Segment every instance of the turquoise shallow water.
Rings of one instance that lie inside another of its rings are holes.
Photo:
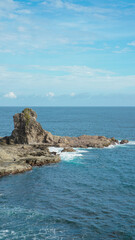
[[[41,168],[36,167],[30,172],[13,176],[8,176],[0,179],[0,239],[55,239],[59,240],[82,239],[108,239],[122,239],[126,240],[131,239],[135,239],[135,108],[34,108],[38,114],[38,120],[46,130],[50,131],[54,134],[61,135],[77,136],[82,134],[113,136],[119,139],[126,138],[130,140],[130,144],[102,149],[76,149],[76,153],[69,153],[61,155],[62,160],[59,164],[41,167]],[[0,136],[10,135],[13,128],[12,118],[13,114],[22,110],[22,108],[0,108]]]

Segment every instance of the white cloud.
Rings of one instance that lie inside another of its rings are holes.
[[[27,9],[20,9],[22,10],[18,10],[17,13],[22,14],[31,14],[31,11]]]
[[[97,69],[91,68],[87,66],[47,66],[28,66],[28,65],[12,72],[10,68],[0,66],[0,89],[5,91],[9,94],[5,97],[9,96],[10,89],[15,89],[19,95],[25,96],[30,95],[32,96],[35,95],[45,96],[44,90],[46,89],[46,97],[52,99],[56,96],[60,95],[65,94],[71,97],[75,94],[75,97],[79,93],[88,92],[92,94],[97,93],[102,93],[106,92],[111,93],[118,92],[119,90],[120,93],[127,92],[127,89],[135,89],[135,75],[120,75],[110,71],[101,69]],[[74,93],[74,88],[77,93]],[[10,94],[10,97],[13,96],[13,94]]]
[[[114,47],[117,49],[119,49],[121,47],[117,45],[117,46]]]
[[[52,92],[48,92],[46,95],[47,97],[51,97],[51,98],[55,96],[56,95]]]
[[[15,18],[16,13],[15,15],[16,10],[20,7],[20,4],[19,3],[12,0],[3,0],[5,1],[0,1],[0,18],[4,17],[9,18],[10,18],[10,15],[14,15]]]
[[[10,92],[6,94],[5,93],[4,97],[13,99],[17,98],[17,97],[14,92]]]
[[[89,6],[85,6],[78,4],[72,3],[68,1],[56,0],[46,0],[41,3],[47,7],[57,8],[60,9],[64,8],[68,10],[71,10],[76,12],[80,12],[91,13],[95,15],[96,14],[98,14],[98,17],[101,17],[103,13],[108,13],[112,12],[111,9],[107,8],[93,7]]]
[[[131,41],[133,42],[128,43],[129,46],[135,46],[135,41]]]
[[[122,36],[123,34],[115,25],[117,20],[120,24],[119,17],[119,14],[112,8],[106,5],[108,7],[96,7],[89,4],[85,7],[83,4],[73,3],[75,1],[63,0],[44,0],[41,6],[41,1],[35,1],[37,5],[29,6],[25,1],[1,0],[0,3],[0,18],[4,17],[4,21],[1,21],[0,26],[0,43],[1,49],[10,49],[11,54],[16,53],[26,54],[30,51],[33,52],[36,50],[49,50],[50,52],[55,51],[59,52],[59,47],[70,46],[70,52],[77,51],[101,51],[105,50],[102,47],[98,48],[97,46],[90,48],[91,44],[94,44],[97,39],[99,41],[117,38]],[[132,38],[134,33],[133,29],[132,31],[124,31],[126,36],[132,33]],[[55,13],[62,10],[62,15]],[[52,17],[48,17],[45,11],[47,11],[50,15]],[[67,13],[70,10],[69,17],[63,17],[68,16]],[[107,16],[107,22],[103,21]],[[113,18],[115,21],[111,22]],[[80,45],[78,50],[77,46]],[[54,18],[52,15],[50,14],[54,14]],[[78,14],[74,14],[73,11],[76,13]],[[121,24],[116,25],[121,26]],[[89,14],[89,17],[86,15]]]
[[[73,91],[70,95],[72,97],[74,97],[76,95]]]
[[[47,67],[36,65],[31,65],[31,68],[39,70],[49,71],[52,72],[56,72],[55,76],[56,75],[57,77],[57,72],[61,71],[62,73],[63,71],[63,76],[68,74],[69,75],[74,75],[78,76],[78,75],[82,77],[82,76],[86,77],[84,76],[89,76],[91,77],[97,75],[111,75],[115,73],[107,70],[92,68],[85,66],[76,66],[78,65],[70,66],[47,66]]]
[[[12,53],[12,50],[8,49],[0,49],[0,53]]]
[[[19,32],[25,32],[25,28],[23,26],[19,26],[18,29]]]
[[[127,47],[124,48],[119,50],[112,51],[115,53],[121,54],[126,53],[130,51],[131,51],[131,49]]]

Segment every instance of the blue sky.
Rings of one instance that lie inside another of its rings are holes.
[[[113,0],[53,0],[5,0],[0,2],[0,106],[100,106],[135,106],[135,1],[131,0],[123,0],[119,1]]]

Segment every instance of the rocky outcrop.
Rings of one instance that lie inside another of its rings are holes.
[[[14,129],[11,135],[11,140],[15,141],[14,142],[14,143],[21,144],[27,144],[40,143],[44,141],[45,133],[40,124],[36,120],[37,116],[36,112],[31,109],[27,108],[23,110],[22,113],[18,113],[14,115]]]
[[[51,153],[49,151],[47,147],[43,145],[24,145],[21,144],[17,145],[0,145],[0,177],[4,176],[5,175],[20,173],[31,170],[33,166],[40,166],[48,164],[56,163],[60,161],[60,156],[58,155],[54,155]]]
[[[120,141],[120,144],[126,144],[130,141],[124,139]]]
[[[36,112],[29,108],[25,108],[21,113],[18,113],[13,116],[14,122],[14,129],[12,132],[11,136],[7,136],[3,138],[0,138],[0,176],[6,175],[11,173],[15,173],[27,171],[31,170],[33,166],[40,166],[46,164],[55,163],[60,161],[60,157],[55,152],[51,154],[46,146],[55,146],[64,148],[62,152],[71,152],[76,151],[72,148],[85,148],[89,147],[98,148],[108,147],[110,145],[114,145],[119,143],[114,137],[109,138],[102,136],[92,136],[84,135],[77,137],[64,137],[52,135],[51,133],[43,129],[41,125],[36,121],[37,117]],[[127,140],[122,140],[120,143],[122,144],[127,143]]]
[[[60,152],[75,152],[75,150],[71,147],[66,147]]]
[[[20,113],[15,114],[13,118],[14,118],[14,129],[10,137],[6,137],[1,140],[0,141],[4,143],[13,144],[39,144],[43,143],[46,145],[50,146],[67,147],[80,147],[84,148],[91,147],[101,148],[109,146],[111,144],[115,144],[119,141],[114,138],[107,138],[103,136],[91,136],[85,135],[77,137],[65,137],[55,136],[53,135],[49,132],[43,129],[41,125],[36,120],[37,116],[36,112],[29,108],[26,108]]]

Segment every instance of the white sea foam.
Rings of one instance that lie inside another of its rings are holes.
[[[86,149],[90,149],[88,150],[93,149],[111,149],[119,146],[119,144],[115,144],[117,145],[110,145],[107,147],[99,148],[93,147],[89,147]]]
[[[120,146],[125,145],[135,145],[135,141],[129,141],[129,142],[124,144],[120,144]],[[119,140],[119,144],[121,141],[122,140]]]
[[[79,158],[83,156],[81,153],[73,152],[62,152],[61,154],[60,152],[61,159],[64,161],[70,161],[78,157],[79,157]]]
[[[60,154],[62,160],[65,161],[70,161],[78,157],[79,158],[83,156],[81,153],[87,152],[86,150],[82,149],[74,148],[75,152],[62,152],[63,148],[55,147],[49,147],[49,151],[52,152],[57,152],[55,153]]]
[[[135,145],[135,141],[130,141],[126,144],[131,145]]]
[[[104,148],[111,149],[115,148],[117,145],[109,145],[108,147],[104,147]]]
[[[129,141],[129,142],[124,144],[118,144],[118,146],[122,146],[120,147],[124,146],[122,147],[129,145],[135,145],[135,141]],[[120,140],[119,140],[119,143],[122,141]]]
[[[65,161],[69,161],[73,160],[77,158],[81,158],[83,155],[83,153],[85,153],[89,151],[91,149],[96,149],[98,148],[93,148],[91,147],[87,148],[87,151],[86,149],[74,148],[75,152],[62,152],[63,148],[57,147],[49,147],[50,152],[57,152],[55,153],[60,154],[61,158],[61,160]],[[125,144],[117,144],[117,143],[114,145],[109,145],[108,147],[104,147],[104,149],[112,149],[118,147],[126,147],[128,145],[135,145],[135,141],[129,141],[129,143]],[[121,141],[120,139],[119,142]]]
[[[119,147],[121,145],[117,143],[114,145],[112,144],[107,147],[105,147],[103,148],[112,149],[116,147]]]
[[[74,148],[75,149],[77,153],[83,153],[88,152],[86,149]]]
[[[121,140],[119,140],[119,144],[114,145],[110,145],[110,146],[104,148],[108,148],[111,149],[109,148],[122,147],[127,147],[127,145],[135,145],[135,141],[129,141],[129,142],[124,144],[120,144]]]
[[[49,151],[51,152],[55,152],[59,154],[60,154],[63,149],[64,148],[56,147],[49,147]]]
[[[9,230],[0,230],[0,239],[4,239],[2,238],[8,237],[9,233]],[[6,238],[6,239],[7,239],[8,238]]]

